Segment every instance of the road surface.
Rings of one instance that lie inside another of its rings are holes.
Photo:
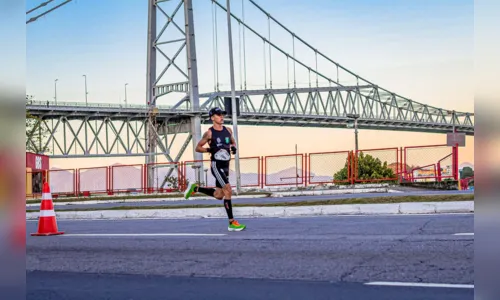
[[[28,234],[36,231],[37,222],[27,222],[27,299],[221,299],[408,299],[474,299],[474,219],[473,214],[454,215],[372,216],[348,216],[285,218],[264,218],[240,220],[249,226],[244,232],[227,232],[225,219],[177,220],[140,220],[58,221],[59,229],[65,231],[65,235],[49,237],[32,237]]]
[[[473,194],[473,191],[463,191],[451,190],[449,191],[427,191],[409,192],[387,193],[363,193],[326,195],[306,196],[280,197],[258,198],[242,198],[234,199],[233,202],[241,204],[245,203],[253,203],[257,204],[266,203],[293,202],[312,201],[336,199],[343,200],[341,199],[360,198],[370,198],[388,196],[409,196],[413,195],[417,196],[434,195],[467,194]],[[97,208],[108,209],[113,207],[134,206],[169,206],[192,205],[209,205],[211,204],[220,205],[221,201],[216,199],[204,200],[196,200],[196,197],[189,200],[170,200],[166,199],[165,201],[137,201],[127,200],[127,202],[111,203],[74,204],[66,205],[62,205],[55,202],[54,203],[56,211],[80,209],[83,208]],[[35,205],[31,205],[26,207],[27,210],[39,210],[39,204]]]

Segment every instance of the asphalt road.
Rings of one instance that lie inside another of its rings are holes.
[[[474,233],[474,218],[472,214],[462,215],[367,216],[343,216],[300,218],[264,218],[239,220],[249,226],[244,232],[227,232],[225,219],[180,220],[140,220],[58,221],[59,229],[65,231],[65,235],[48,237],[32,237],[28,234],[36,231],[37,222],[27,222],[26,268],[27,272],[27,299],[291,299],[409,299],[473,299],[474,288],[457,288],[456,284],[474,285],[474,235],[455,235],[456,233]],[[366,285],[371,282],[450,284],[443,287]]]
[[[338,199],[342,201],[341,199],[360,198],[369,198],[387,196],[434,195],[453,194],[473,194],[473,191],[461,191],[451,190],[449,191],[427,191],[409,192],[387,193],[363,193],[328,195],[304,196],[282,197],[256,198],[243,198],[233,199],[234,203],[268,203],[291,202],[314,201],[323,200]],[[140,202],[128,200],[127,202],[111,203],[85,204],[78,204],[62,205],[55,202],[54,203],[56,211],[67,210],[71,210],[85,208],[99,208],[108,209],[114,207],[141,206],[169,206],[192,205],[198,205],[221,204],[221,201],[216,199],[208,200],[196,200],[196,197],[189,200],[171,200],[165,199],[165,201],[140,201]],[[39,205],[34,206],[27,206],[26,210],[35,210],[39,209]]]

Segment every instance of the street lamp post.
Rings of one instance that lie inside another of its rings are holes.
[[[355,138],[355,150],[357,156],[358,150],[358,136],[357,119],[361,116],[358,114],[347,114],[347,117],[351,119],[354,119]]]
[[[88,96],[87,87],[87,77],[88,76],[84,75],[83,76],[85,80],[85,101],[86,105],[88,105],[88,101],[87,94]]]
[[[127,106],[127,87],[128,83],[126,83],[125,86],[125,106]]]
[[[235,93],[234,65],[233,60],[233,51],[232,40],[231,23],[230,0],[227,0],[226,4],[227,10],[228,39],[229,54],[230,74],[232,106],[232,116],[233,132],[233,136],[237,145],[239,145],[238,137],[237,122],[237,111]],[[239,194],[240,192],[241,183],[240,172],[239,151],[237,151],[235,155],[235,161],[236,183],[236,193]]]
[[[57,103],[57,83],[58,79],[55,79],[54,92],[54,98],[56,105]]]

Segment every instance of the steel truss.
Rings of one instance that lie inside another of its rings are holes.
[[[450,132],[454,126],[458,132],[474,135],[474,115],[469,113],[455,112],[407,101],[398,101],[392,96],[382,96],[376,86],[353,86],[351,87],[337,87],[236,91],[240,99],[241,114],[239,121],[241,125],[314,127],[330,127],[345,128],[350,119],[348,114],[359,114],[358,128],[363,129],[394,130],[442,133]],[[198,111],[186,110],[180,106],[174,109],[158,107],[154,115],[155,124],[150,128],[157,128],[151,138],[158,142],[154,151],[150,151],[142,138],[145,134],[144,129],[152,119],[148,106],[125,108],[118,105],[98,106],[80,106],[67,103],[53,104],[28,100],[27,109],[30,114],[41,119],[33,129],[38,131],[38,126],[45,126],[50,132],[49,138],[39,148],[53,144],[52,155],[58,157],[96,156],[162,154],[170,161],[178,161],[191,139],[191,134],[187,138],[176,158],[172,159],[169,152],[170,147],[165,134],[175,134],[170,143],[174,141],[177,133],[191,133],[191,119],[194,115],[208,122],[208,110],[215,106],[224,106],[222,98],[230,96],[229,91],[199,95],[205,100]],[[29,133],[27,143],[34,143]]]
[[[46,106],[44,110],[28,110],[38,118],[32,130],[28,135],[26,145],[30,144],[36,146],[36,148],[46,150],[40,152],[48,154],[52,157],[96,157],[164,155],[169,162],[179,161],[191,139],[189,118],[180,117],[176,114],[155,116],[155,124],[148,124],[152,119],[146,116],[146,108],[143,113],[127,112],[120,112],[112,113],[108,111],[91,112],[87,111],[72,111],[61,109],[52,111]],[[178,135],[183,133],[188,133],[184,140],[180,151],[175,157],[171,157],[171,149]],[[50,133],[45,141],[35,141],[31,138],[34,132],[43,128]],[[156,141],[154,149],[150,149],[147,142],[147,134],[152,134],[151,138]],[[148,133],[147,128],[158,128]]]
[[[381,92],[377,86],[364,85],[366,86],[304,88],[263,90],[237,91],[237,95],[240,99],[240,107],[242,124],[251,125],[288,125],[312,127],[345,127],[345,122],[351,120],[348,115],[359,114],[358,120],[359,128],[374,129],[401,130],[442,133],[451,131],[454,126],[459,131],[470,135],[474,134],[473,114],[451,111],[422,104],[405,99],[399,99],[394,95]],[[224,107],[223,97],[230,97],[230,91],[225,91],[199,95],[203,98],[208,98],[201,107],[207,109],[216,106]]]
[[[158,121],[157,117],[158,111],[157,102],[160,97],[173,93],[180,93],[189,98],[193,109],[197,110],[199,106],[197,70],[192,1],[188,0],[175,0],[170,1],[160,0],[148,0],[147,80],[146,94],[148,109],[148,132],[146,136],[148,149],[158,149],[157,141]],[[188,141],[193,135],[196,140],[201,137],[201,126],[198,114],[190,114],[188,122],[191,126]],[[153,152],[146,156],[146,164],[150,165],[156,162],[156,157]],[[157,59],[158,54],[165,58],[166,62],[163,66]],[[148,169],[148,182],[152,182],[153,170]],[[173,80],[171,74],[180,74],[182,79]],[[193,146],[193,156],[201,160],[201,154],[195,152]],[[185,144],[178,155],[179,159],[185,149]],[[175,49],[175,53],[170,54],[168,48]],[[183,65],[183,56],[187,59],[187,63]],[[175,28],[172,32],[165,34],[171,28]],[[161,69],[160,73],[156,72]]]
[[[190,111],[199,111],[198,79],[192,0],[148,0],[147,82],[147,103],[150,112],[158,111],[157,102],[160,97],[173,93],[180,93],[190,100]],[[201,138],[201,122],[199,114],[189,114],[190,133],[196,141]],[[151,127],[149,127],[148,142],[149,148],[156,148],[155,127],[155,115],[149,115]],[[202,154],[195,151],[196,144],[193,142],[193,155],[197,160],[202,160]],[[146,157],[146,164],[152,164],[157,160],[153,154]],[[158,54],[167,61],[163,64],[156,59]],[[148,170],[148,178],[153,175],[152,170]],[[185,151],[184,146],[180,155]],[[198,176],[202,176],[202,169]],[[174,53],[168,50],[175,50]]]

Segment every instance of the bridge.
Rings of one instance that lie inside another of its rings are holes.
[[[238,82],[232,77],[235,97],[239,99],[240,115],[237,120],[238,125],[312,127],[344,128],[355,120],[359,129],[445,133],[455,131],[474,136],[474,113],[456,111],[450,108],[439,108],[410,99],[388,90],[364,78],[328,57],[289,29],[253,0],[243,0],[237,11],[215,0],[211,0],[214,61],[213,90],[199,93],[198,64],[193,11],[197,9],[190,0],[148,0],[149,9],[148,22],[147,93],[145,105],[122,105],[70,102],[39,101],[27,99],[26,108],[29,114],[38,117],[37,122],[28,136],[26,143],[53,157],[146,156],[146,163],[155,163],[157,155],[164,155],[171,162],[178,161],[193,139],[198,140],[201,136],[201,124],[208,123],[208,110],[215,106],[224,107],[224,98],[232,96],[232,90],[220,90],[220,73],[228,73],[220,70],[219,47],[228,47],[218,40],[220,12],[232,22],[223,29],[230,32],[229,51],[232,66],[239,74]],[[250,89],[250,67],[246,65],[253,57],[245,43],[251,38],[262,43],[264,71],[257,76],[263,85],[264,89]],[[258,11],[267,21],[266,25],[251,26],[245,18],[245,11],[250,7]],[[172,153],[171,148],[178,134],[187,133],[179,153]],[[283,34],[279,40],[273,29],[278,28],[291,39],[291,44],[283,45]],[[232,39],[237,40],[238,63],[232,64]],[[34,138],[42,127],[50,133],[43,141]],[[162,105],[163,97],[177,99],[173,105]],[[195,160],[202,160],[201,154],[193,152]],[[169,47],[171,51],[168,55],[164,47]],[[237,34],[231,32],[232,28],[237,29]],[[232,123],[230,115],[227,123]],[[194,151],[195,143],[191,143]]]

